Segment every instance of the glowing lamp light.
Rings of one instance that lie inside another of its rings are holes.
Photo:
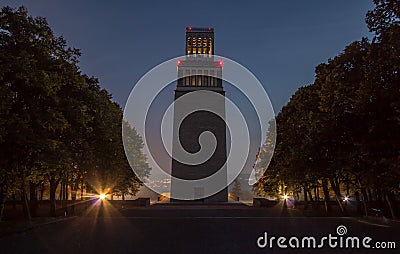
[[[285,200],[288,198],[288,195],[285,194],[283,197]]]
[[[181,66],[181,60],[178,60],[177,63],[178,66]]]
[[[221,68],[223,65],[223,61],[219,61],[218,64]]]
[[[102,200],[104,200],[106,196],[103,192],[102,194],[99,195],[99,198]]]
[[[344,201],[348,201],[348,197],[346,197],[348,196],[344,197]]]
[[[187,27],[187,30],[190,31],[192,30],[192,27]]]

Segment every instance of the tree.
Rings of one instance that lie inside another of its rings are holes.
[[[20,181],[14,181],[21,193],[27,218],[30,218],[27,200],[26,187],[28,181],[39,176],[34,169],[36,161],[48,150],[55,150],[63,144],[56,138],[67,126],[67,122],[61,112],[57,110],[58,98],[57,93],[65,82],[63,74],[68,72],[68,68],[74,68],[79,54],[77,50],[66,47],[65,40],[61,37],[55,37],[44,18],[31,18],[24,7],[20,7],[15,13],[10,7],[3,7],[0,16],[0,40],[1,44],[0,55],[2,66],[0,75],[2,90],[6,90],[9,98],[7,108],[9,117],[2,127],[7,133],[1,145],[8,161],[3,164],[7,165],[6,170],[15,171]]]
[[[231,193],[237,197],[240,197],[242,194],[241,185],[238,178],[236,178],[233,183],[233,187]]]
[[[60,186],[60,199],[69,199],[69,190],[71,190],[73,200],[80,185],[82,193],[85,187],[95,189],[99,193],[118,185],[118,192],[135,194],[141,183],[138,178],[129,167],[124,152],[121,135],[122,111],[119,105],[112,101],[112,96],[106,90],[101,89],[96,78],[90,78],[81,73],[78,64],[80,53],[77,49],[68,47],[64,38],[55,36],[44,18],[39,17],[35,18],[28,15],[28,11],[23,6],[15,10],[9,7],[2,7],[0,15],[0,150],[2,156],[0,160],[0,193],[1,215],[6,199],[19,192],[23,202],[25,214],[28,219],[35,214],[37,203],[37,190],[40,185],[42,189],[48,183],[51,203],[51,214],[55,216],[56,208],[55,203],[57,190]],[[141,150],[143,145],[140,137],[133,128],[129,126],[133,141],[129,146],[133,153],[135,166],[139,166],[144,177],[148,175],[150,169]]]
[[[347,184],[347,193],[351,185],[362,193],[365,211],[367,215],[367,201],[371,199],[382,201],[386,198],[392,217],[396,217],[392,202],[399,190],[400,174],[399,164],[400,152],[398,140],[400,140],[400,123],[399,119],[400,107],[400,56],[400,36],[399,11],[400,1],[375,0],[376,8],[367,14],[366,22],[375,36],[372,42],[365,38],[352,43],[339,55],[316,68],[316,79],[312,85],[300,88],[276,117],[278,135],[274,156],[269,169],[258,184],[271,191],[271,182],[275,188],[278,183],[289,189],[296,189],[299,184],[303,187],[305,198],[308,188],[322,186],[326,201],[329,200],[329,185],[333,191],[340,207],[344,210],[340,202],[342,197],[340,185]]]
[[[387,33],[394,29],[398,29],[398,27],[400,20],[400,0],[374,0],[375,8],[372,10],[367,12],[366,18],[366,22],[370,31],[370,32],[374,32],[378,40]]]

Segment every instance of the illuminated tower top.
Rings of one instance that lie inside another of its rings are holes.
[[[197,90],[202,89],[222,91],[222,74],[223,62],[222,60],[214,61],[214,28],[202,28],[186,27],[186,55],[184,59],[178,60],[177,65],[178,76],[177,89],[180,90]]]
[[[197,54],[204,54],[213,55],[214,53],[214,29],[212,28],[201,28],[187,27],[186,30],[186,55]]]

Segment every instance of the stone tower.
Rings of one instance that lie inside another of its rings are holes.
[[[225,92],[222,86],[222,72],[223,62],[214,60],[214,28],[202,28],[186,27],[186,58],[177,62],[177,67],[178,77],[176,90],[174,92],[174,112],[173,143],[172,176],[182,179],[189,180],[201,179],[210,176],[219,171],[218,185],[227,185],[227,172],[225,163],[227,158],[225,112]],[[184,186],[173,179],[171,183],[171,197],[175,197],[184,195],[188,201],[204,203],[227,202],[228,198],[228,194],[227,187],[212,195],[204,197],[207,186],[194,184]],[[183,163],[176,159],[177,149],[180,143],[185,151],[192,154],[197,153],[202,148],[207,149],[207,142],[201,146],[199,142],[200,135],[205,132],[211,132],[214,136],[216,140],[216,144],[215,151],[209,159],[202,163],[195,165]],[[223,96],[211,96],[203,98],[200,100],[192,100],[189,105],[187,101],[182,103],[177,101],[180,97],[195,91],[208,91],[216,93]],[[192,107],[200,109],[187,115],[182,122],[177,121],[178,116],[184,114],[187,109]],[[221,113],[218,115],[201,109],[209,105],[211,105]],[[184,200],[171,198],[171,202],[181,202]]]

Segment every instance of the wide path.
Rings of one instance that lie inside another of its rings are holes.
[[[277,208],[273,209],[242,207],[209,207],[157,206],[129,209],[106,206],[93,207],[87,215],[40,227],[21,233],[0,237],[0,253],[343,253],[400,253],[400,227],[395,223],[385,226],[378,223],[362,221],[354,218],[320,218],[296,217],[296,211],[291,209],[284,211]],[[267,231],[268,239],[273,236],[277,238],[281,236],[288,238],[293,237],[313,236],[318,239],[327,235],[338,236],[336,230],[339,225],[347,227],[347,232],[344,236],[356,236],[362,238],[369,235],[373,240],[368,243],[372,246],[377,241],[396,241],[397,248],[393,250],[361,249],[332,249],[327,246],[323,249],[314,250],[304,249],[297,250],[277,248],[276,239],[271,250],[268,245],[262,249],[257,246],[257,239]]]

